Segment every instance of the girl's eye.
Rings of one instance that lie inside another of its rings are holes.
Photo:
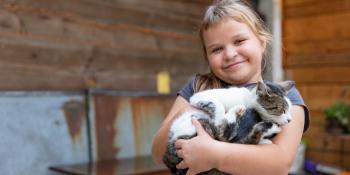
[[[233,42],[237,45],[243,44],[244,41],[246,41],[246,39],[240,39],[236,40]]]
[[[215,48],[210,52],[214,53],[218,53],[223,49],[219,47],[220,48]]]

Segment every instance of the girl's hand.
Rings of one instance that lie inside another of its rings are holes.
[[[215,149],[216,150],[215,146],[217,141],[213,139],[209,136],[201,125],[197,120],[193,118],[192,122],[195,127],[197,132],[197,136],[192,138],[188,140],[180,139],[175,142],[175,147],[177,150],[177,155],[183,159],[177,166],[178,169],[184,169],[189,168],[186,175],[192,175],[197,174],[201,172],[207,171],[215,167],[216,159]]]

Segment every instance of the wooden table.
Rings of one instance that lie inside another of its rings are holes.
[[[150,156],[142,157],[126,159],[118,160],[105,160],[92,163],[81,164],[69,165],[65,165],[53,166],[49,167],[50,170],[64,174],[69,175],[107,175],[139,174],[145,175],[149,174],[156,175],[170,175],[170,173],[166,167],[161,165],[156,165]]]

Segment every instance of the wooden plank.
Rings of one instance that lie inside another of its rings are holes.
[[[304,133],[303,137],[309,142],[313,142],[313,140],[318,138],[324,134],[324,126],[316,124],[311,123],[311,124],[308,130]]]
[[[152,3],[146,1],[138,0],[123,0],[113,1],[113,0],[109,2],[115,6],[120,6],[133,9],[148,12],[165,15],[168,16],[168,15],[173,16],[185,16],[190,17],[201,18],[202,17],[202,13],[204,13],[205,8],[213,1],[209,0],[190,0],[192,1],[184,0],[152,0]],[[97,3],[93,0],[89,0],[95,3]]]
[[[290,55],[286,56],[284,60],[283,59],[283,64],[285,67],[292,68],[305,67],[332,66],[334,67],[339,65],[346,66],[344,65],[350,66],[350,61],[349,56],[350,58],[350,52],[343,53],[339,52],[338,53],[330,54],[315,53],[313,54],[300,54]]]
[[[331,40],[332,39],[350,38],[350,32],[348,32],[350,28],[350,24],[343,21],[350,18],[350,13],[349,11],[341,13],[330,14],[319,16],[300,18],[288,18],[283,21],[283,37],[285,42],[308,41]]]
[[[341,13],[345,11],[349,11],[350,9],[350,2],[347,0],[333,0],[332,2],[325,0],[294,0],[290,1],[286,1],[284,5],[283,16],[286,18],[302,18],[310,16],[323,15],[328,14]]]
[[[308,142],[312,142],[315,138],[318,138],[322,136],[325,130],[325,118],[322,111],[320,111],[310,110],[310,114],[309,118],[310,122],[309,125],[309,129],[304,133],[303,137],[307,139],[305,140],[308,140]]]
[[[193,54],[184,54],[180,52],[176,54],[171,53],[165,54],[161,52],[131,52],[125,49],[93,47],[66,42],[47,42],[40,40],[36,41],[31,38],[20,37],[12,39],[5,36],[0,39],[2,46],[2,52],[0,52],[3,76],[0,80],[8,83],[0,85],[0,89],[11,89],[12,84],[16,90],[24,89],[27,90],[39,89],[54,90],[71,88],[76,89],[81,89],[85,87],[98,88],[133,89],[128,86],[135,86],[134,89],[141,90],[144,88],[148,90],[155,90],[156,78],[156,74],[160,71],[167,70],[176,79],[177,76],[182,77],[188,77],[196,73],[206,70],[206,65],[200,56]],[[173,87],[178,88],[182,86],[185,81],[173,81]],[[63,76],[67,76],[65,83],[58,83],[66,78]],[[144,85],[141,83],[148,80]],[[33,81],[29,80],[33,77]]]
[[[343,148],[344,153],[350,154],[350,137],[348,136],[344,139]]]
[[[307,139],[310,142],[312,142],[312,140],[319,137],[323,135],[325,128],[325,118],[323,112],[324,111],[320,111],[310,110],[309,117],[309,129],[304,133],[303,137]]]
[[[349,23],[344,23],[343,19],[350,17],[350,1],[337,0],[331,3],[325,1],[321,1],[318,3],[299,4],[292,7],[287,6],[285,9],[292,9],[294,8],[303,11],[311,11],[303,9],[304,6],[309,6],[318,10],[323,9],[331,9],[339,7],[346,7],[345,11],[338,13],[333,13],[329,14],[322,12],[322,15],[299,18],[293,18],[286,16],[283,25],[283,38],[285,45],[286,57],[283,63],[287,66],[292,66],[296,67],[301,66],[313,66],[326,65],[349,64],[349,52],[350,46],[348,41],[350,37],[349,31],[350,27]],[[320,5],[325,6],[324,8],[319,8]],[[323,29],[321,30],[309,30],[311,29]]]
[[[325,108],[339,100],[343,100],[349,102],[350,104],[350,87],[349,85],[337,84],[329,84],[325,83],[323,84],[300,84],[298,85],[298,89],[302,95],[303,98],[308,107],[309,107],[310,111],[314,111],[319,113],[320,114]]]
[[[123,23],[125,24],[134,25],[167,31],[180,32],[190,34],[194,29],[198,25],[203,8],[195,4],[194,5],[168,1],[168,2],[159,3],[160,7],[150,5],[149,1],[139,1],[141,0],[133,1],[104,2],[96,1],[76,1],[67,3],[63,0],[53,1],[16,1],[16,3],[4,3],[1,7],[16,13],[24,13],[32,15],[36,14],[43,18],[59,17],[71,21],[86,21],[84,22],[92,21],[105,24],[112,25]],[[170,6],[172,10],[166,8]],[[178,8],[178,11],[173,10]]]
[[[347,154],[343,156],[343,168],[347,169],[348,171],[350,168],[350,155],[348,152]]]
[[[341,152],[342,150],[342,141],[343,141],[341,137],[338,137],[335,135],[321,134],[323,135],[319,135],[308,142],[308,149],[313,150],[325,151],[330,152]]]
[[[329,165],[340,166],[342,166],[342,155],[338,152],[330,152],[320,151],[308,150],[306,153],[306,159],[315,161],[321,163]]]
[[[79,90],[84,89],[84,81],[78,73],[65,70],[59,71],[60,70],[53,71],[49,69],[41,68],[37,68],[22,66],[16,66],[0,65],[0,77],[1,85],[0,89],[3,90]]]
[[[11,13],[11,7],[6,9],[10,11],[0,11],[7,15],[3,19],[2,17],[0,22],[4,24],[0,30],[11,32],[16,31],[25,31],[24,33],[35,38],[39,38],[70,41],[82,42],[83,44],[100,45],[128,48],[134,46],[140,49],[147,50],[157,51],[161,49],[165,52],[170,51],[168,49],[178,52],[188,52],[192,53],[195,52],[199,53],[200,49],[192,49],[195,48],[199,48],[197,41],[194,35],[188,35],[178,34],[178,32],[162,32],[155,30],[125,24],[111,25],[94,21],[90,21],[78,19],[75,22],[73,17],[66,19],[71,16],[66,17],[51,15],[51,17],[42,17],[43,14],[29,15],[26,13],[17,12],[13,9]],[[41,12],[46,10],[37,10]],[[188,30],[192,32],[191,28],[186,30]]]
[[[326,65],[349,64],[349,52],[350,46],[348,41],[350,37],[349,31],[350,27],[349,23],[344,23],[343,20],[348,18],[350,14],[350,1],[337,0],[331,3],[322,0],[312,4],[312,1],[298,2],[296,4],[284,7],[286,12],[290,9],[294,9],[302,11],[307,11],[306,14],[313,10],[305,10],[304,7],[311,7],[318,11],[322,10],[322,15],[307,16],[302,18],[293,18],[287,15],[283,23],[283,38],[285,45],[286,58],[284,60],[284,64],[287,66],[299,67],[297,66],[313,66]],[[332,9],[339,10],[338,7],[345,8],[349,8],[342,12],[336,13],[330,13],[330,14],[323,12],[324,9]],[[309,30],[311,29],[323,29],[321,30]],[[324,8],[320,8],[319,6],[324,6]]]
[[[159,32],[147,29],[126,25],[122,25],[114,26],[101,24],[87,23],[71,22],[63,21],[59,18],[55,18],[48,20],[37,18],[39,16],[27,16],[23,14],[23,16],[18,15],[11,20],[11,18],[5,18],[0,21],[2,23],[9,24],[5,27],[0,27],[0,32],[4,35],[18,35],[23,37],[23,35],[28,36],[35,39],[52,40],[75,42],[79,42],[85,45],[95,45],[109,47],[116,47],[130,49],[134,49],[131,47],[136,47],[136,49],[141,49],[144,51],[153,51],[176,52],[201,53],[198,42],[193,35],[184,35],[173,33]],[[20,21],[22,27],[18,27],[16,20]],[[18,32],[12,33],[15,31],[26,31],[24,32]]]
[[[345,83],[349,83],[350,81],[349,71],[350,71],[349,67],[345,65],[345,66],[339,65],[341,66],[333,67],[305,67],[290,69],[287,68],[286,73],[287,80],[288,79],[297,80],[299,84],[300,83],[307,83],[311,84],[316,83],[320,84],[327,83],[340,83],[344,84]]]
[[[147,74],[137,73],[132,74],[116,71],[102,71],[89,75],[82,75],[78,73],[65,70],[59,71],[50,71],[50,69],[38,68],[29,68],[21,66],[16,67],[0,66],[0,82],[7,82],[0,85],[0,90],[83,90],[89,88],[94,88],[109,89],[125,91],[148,91],[157,92],[157,84],[156,73]],[[177,75],[172,78],[173,82],[171,82],[171,89],[174,93],[182,87],[192,75]]]
[[[141,72],[145,74],[154,72],[162,70],[166,70],[172,73],[182,75],[191,73],[195,73],[197,71],[205,70],[206,64],[202,59],[201,55],[191,54],[185,54],[179,53],[175,55],[165,55],[153,52],[151,53],[144,53],[132,52],[131,54],[129,50],[127,50],[104,48],[98,48],[95,49],[93,53],[93,57],[97,57],[90,63],[91,70],[96,71],[100,70],[107,69],[129,72]]]
[[[86,88],[103,88],[121,90],[146,90],[155,91],[156,75],[159,71],[167,70],[171,75],[172,79],[171,86],[174,91],[181,88],[188,78],[197,72],[202,72],[208,69],[202,59],[201,50],[196,37],[191,34],[192,30],[187,24],[192,24],[197,12],[193,11],[178,17],[174,17],[176,13],[181,13],[184,2],[165,1],[154,8],[160,8],[167,3],[172,4],[177,3],[177,9],[167,15],[162,11],[164,18],[158,18],[158,10],[150,11],[145,8],[134,8],[131,4],[138,1],[123,1],[122,6],[118,3],[103,1],[75,1],[69,4],[59,1],[34,0],[31,2],[18,0],[14,3],[4,3],[0,5],[0,45],[4,51],[0,52],[1,62],[3,69],[0,81],[9,83],[0,85],[1,90],[80,90]],[[171,26],[168,21],[175,25],[180,25],[184,27],[185,32]],[[129,12],[131,17],[124,21],[123,15],[127,17]],[[148,22],[141,17],[152,18]],[[161,27],[161,25],[167,26],[170,30]],[[190,7],[195,6],[195,3],[190,3]],[[160,19],[159,23],[153,21]],[[180,23],[182,19],[186,24]]]
[[[146,91],[157,92],[157,84],[156,73],[146,75],[138,73],[139,74],[127,74],[123,72],[109,71],[105,71],[103,72],[99,72],[95,74],[90,76],[90,81],[89,85],[94,88],[111,89],[115,90],[128,91]],[[171,78],[178,81],[171,83],[171,92],[175,92],[179,90],[184,84],[192,75],[184,76],[177,76],[177,75]],[[109,78],[113,76],[115,78]]]
[[[322,55],[326,55],[339,54],[343,54],[347,56],[348,53],[350,48],[350,44],[348,43],[349,39],[344,37],[340,38],[319,39],[311,40],[302,40],[298,41],[288,40],[284,40],[289,44],[284,49],[288,56],[302,55],[311,56],[313,55],[322,57]]]
[[[324,125],[325,123],[325,116],[323,110],[321,111],[315,110],[311,110],[309,111],[310,117],[310,123],[313,125]]]
[[[301,5],[316,3],[321,1],[323,0],[283,0],[283,4],[284,6],[282,7],[287,8],[289,8],[291,6],[303,6]]]
[[[349,60],[350,54],[350,45],[347,39],[343,39],[335,40],[331,40],[317,41],[308,41],[288,42],[288,45],[285,49],[285,56],[283,61],[284,65],[289,67],[310,66],[329,66],[350,64],[350,58]]]
[[[165,70],[169,71],[173,79],[172,84],[172,89],[179,89],[186,81],[177,81],[177,77],[189,77],[197,72],[201,72],[206,69],[205,63],[197,64],[202,58],[180,54],[173,56],[166,57],[161,55],[140,54],[128,54],[124,51],[103,48],[83,49],[79,48],[63,47],[40,47],[24,45],[3,45],[4,51],[1,53],[2,59],[0,59],[2,76],[0,81],[8,83],[0,85],[0,89],[11,89],[11,85],[14,89],[19,90],[23,89],[28,90],[39,89],[54,90],[71,88],[76,90],[80,90],[84,88],[100,88],[132,90],[156,90],[156,76],[158,72]],[[14,50],[21,50],[21,52],[14,52]],[[60,81],[66,83],[59,83]]]
[[[11,66],[35,67],[48,69],[52,69],[49,71],[64,70],[69,70],[78,72],[82,72],[89,59],[92,56],[94,49],[93,47],[70,42],[48,42],[44,40],[36,40],[32,38],[28,37],[23,37],[14,35],[10,36],[7,36],[0,32],[0,39],[1,47],[0,58],[1,56],[0,63],[4,66]]]

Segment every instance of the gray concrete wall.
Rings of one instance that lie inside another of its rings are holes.
[[[47,92],[0,92],[0,158],[0,175],[34,175],[51,174],[47,168],[51,165],[56,164],[66,164],[84,162],[89,162],[89,156],[87,134],[87,127],[85,117],[75,123],[78,127],[74,135],[71,135],[72,127],[68,124],[80,117],[75,114],[71,115],[72,110],[74,114],[74,104],[85,104],[83,94],[75,93]]]

